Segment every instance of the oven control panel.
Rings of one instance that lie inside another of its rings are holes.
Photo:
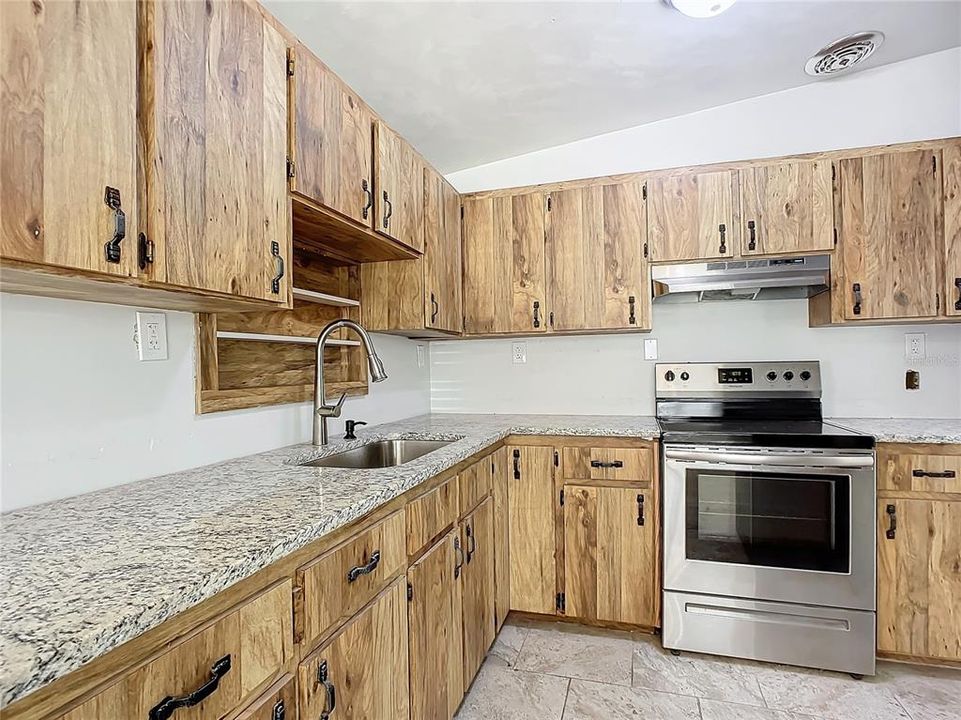
[[[795,361],[789,362],[731,363],[656,363],[655,368],[655,381],[656,397],[696,396],[707,393],[766,395],[782,394],[789,396],[820,397],[821,386],[819,361]]]

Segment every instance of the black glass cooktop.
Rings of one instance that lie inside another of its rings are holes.
[[[765,446],[770,447],[861,449],[870,449],[874,447],[874,438],[821,420],[729,419],[658,418],[664,443],[676,443]]]

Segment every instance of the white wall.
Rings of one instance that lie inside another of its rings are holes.
[[[660,168],[961,135],[961,47],[904,62],[543,150],[452,174],[448,178],[463,192]],[[961,325],[926,327],[928,359],[921,369],[921,390],[912,393],[904,389],[904,327],[807,329],[806,301],[656,306],[653,317],[653,337],[659,338],[661,360],[743,360],[818,359],[823,362],[825,412],[834,415],[961,417]],[[431,403],[433,411],[609,413],[653,413],[653,364],[643,360],[643,334],[631,335],[527,339],[528,364],[511,365],[509,340],[434,343],[431,347]]]
[[[194,412],[194,346],[193,314],[167,312],[169,360],[140,363],[133,340],[135,308],[2,294],[0,300],[0,449],[2,453],[1,507],[7,510],[308,440],[311,432],[309,405],[299,404],[198,416]],[[402,338],[375,334],[374,343],[390,374],[388,381],[371,385],[367,398],[347,398],[343,417],[378,423],[429,411],[428,367],[417,368],[415,343]],[[342,432],[343,420],[333,420],[330,434]]]

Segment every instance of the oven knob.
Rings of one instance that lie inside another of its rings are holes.
[[[809,371],[805,370],[801,372],[799,376],[801,380],[806,382],[807,381],[811,379],[811,374]]]
[[[769,371],[766,376],[769,381],[774,382],[777,378],[778,377],[776,372],[774,371]]]
[[[785,371],[783,375],[784,380],[789,381],[793,380],[794,376],[793,372],[791,371]]]
[[[675,378],[675,374],[673,371],[669,370],[665,373],[665,380],[669,382],[673,381]]]
[[[680,374],[680,380],[685,381],[689,380],[690,376],[688,372],[685,371]]]

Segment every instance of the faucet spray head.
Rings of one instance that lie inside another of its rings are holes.
[[[383,363],[376,353],[372,352],[368,356],[368,361],[370,376],[370,380],[375,383],[381,382],[387,379],[388,375],[383,364]]]

